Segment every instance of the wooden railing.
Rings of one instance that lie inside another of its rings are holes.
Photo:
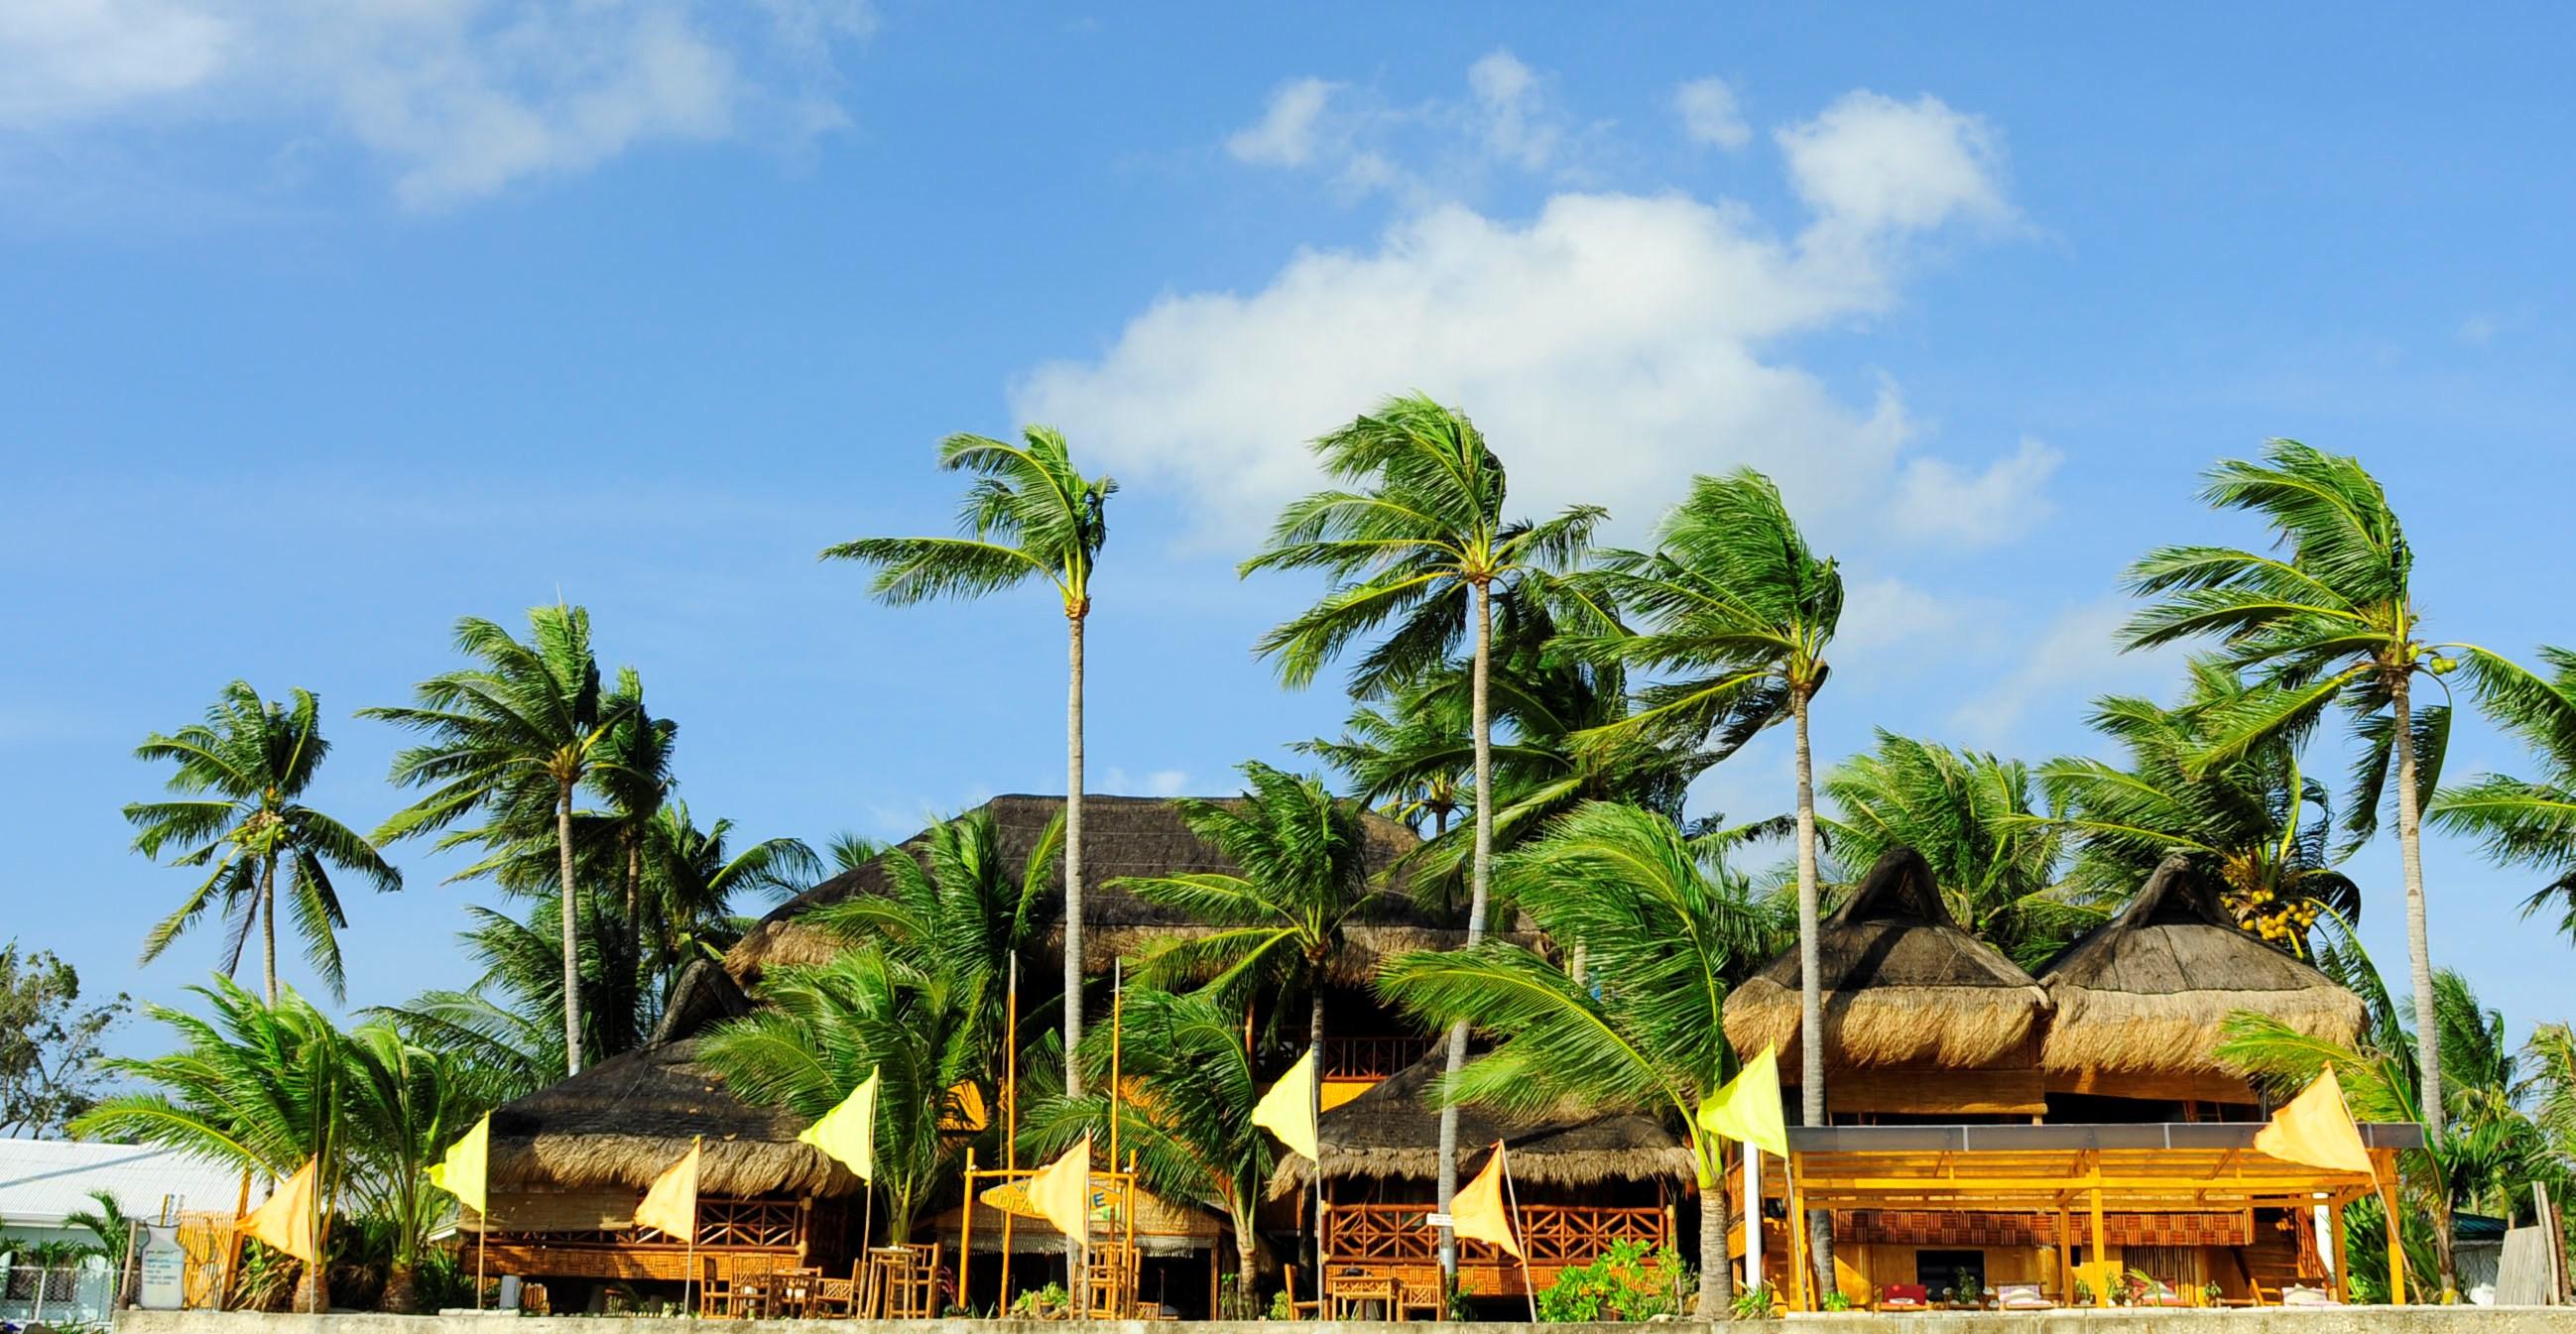
[[[1662,1207],[1620,1207],[1539,1204],[1525,1206],[1518,1212],[1522,1244],[1533,1270],[1545,1270],[1586,1264],[1606,1252],[1613,1241],[1635,1241],[1658,1247],[1671,1241],[1671,1218]],[[1437,1264],[1438,1232],[1424,1223],[1431,1206],[1414,1204],[1347,1204],[1328,1207],[1325,1225],[1326,1253],[1331,1266],[1406,1267]],[[1516,1269],[1519,1264],[1485,1242],[1467,1241],[1461,1244],[1461,1265],[1504,1265]]]
[[[1381,1080],[1401,1071],[1421,1059],[1429,1050],[1431,1038],[1406,1035],[1378,1035],[1372,1036],[1326,1038],[1323,1046],[1322,1077],[1328,1080]]]
[[[688,1244],[649,1227],[631,1227],[574,1231],[518,1232],[496,1229],[487,1237],[488,1258],[514,1272],[539,1276],[677,1280],[683,1276]],[[808,1212],[794,1199],[702,1197],[698,1202],[696,1253],[707,1256],[760,1252],[799,1257],[806,1252]],[[465,1253],[471,1257],[473,1243],[467,1240]]]

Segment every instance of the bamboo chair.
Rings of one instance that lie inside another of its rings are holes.
[[[820,1318],[826,1317],[853,1318],[857,1317],[865,1280],[865,1263],[864,1258],[852,1261],[849,1278],[820,1278],[814,1288],[810,1314]]]
[[[708,1255],[699,1257],[700,1269],[698,1314],[700,1318],[713,1318],[726,1314],[729,1289],[729,1282],[720,1256]]]
[[[911,1253],[911,1269],[902,1298],[903,1311],[899,1318],[930,1318],[938,1315],[938,1291],[942,1245],[938,1243],[908,1246]]]
[[[725,1315],[736,1318],[763,1318],[769,1315],[778,1257],[771,1253],[753,1252],[734,1256],[731,1261]]]
[[[805,1318],[809,1311],[817,1287],[822,1280],[821,1269],[814,1267],[782,1267],[775,1271],[768,1308],[771,1317],[793,1319]]]

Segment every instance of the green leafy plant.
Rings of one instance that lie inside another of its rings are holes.
[[[2081,1305],[2093,1305],[2097,1299],[2097,1294],[2086,1280],[2080,1278],[2074,1281],[2073,1292],[2076,1304]]]
[[[1537,1296],[1540,1319],[1549,1322],[1590,1322],[1604,1320],[1643,1320],[1679,1314],[1681,1293],[1695,1285],[1695,1278],[1678,1254],[1670,1247],[1649,1248],[1643,1241],[1618,1240],[1590,1264],[1562,1270],[1555,1282]]]
[[[1031,1318],[1051,1318],[1070,1309],[1070,1295],[1061,1283],[1050,1282],[1042,1287],[1019,1294],[1012,1302],[1010,1308],[1012,1315]]]
[[[1761,1320],[1774,1318],[1777,1294],[1768,1282],[1756,1284],[1740,1292],[1731,1304],[1733,1318],[1737,1320]]]
[[[1293,1299],[1290,1293],[1285,1287],[1274,1292],[1267,1311],[1267,1318],[1276,1321],[1289,1321],[1294,1319]]]
[[[1839,1312],[1851,1310],[1853,1306],[1851,1299],[1838,1289],[1824,1294],[1821,1303],[1822,1309],[1829,1312]]]

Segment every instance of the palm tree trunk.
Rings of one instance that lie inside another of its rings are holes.
[[[1493,839],[1492,765],[1488,684],[1492,630],[1491,593],[1487,583],[1474,585],[1476,621],[1471,680],[1471,723],[1474,754],[1474,838],[1467,943],[1471,949],[1481,942],[1486,927]],[[1458,1186],[1458,1110],[1454,1104],[1443,1106],[1439,1123],[1437,1196],[1439,1209],[1444,1216],[1450,1212]],[[1468,1023],[1462,1018],[1449,1028],[1446,1072],[1453,1081],[1465,1064]],[[1440,1231],[1440,1257],[1444,1279],[1454,1288],[1456,1277],[1456,1243],[1454,1231],[1444,1226]]]
[[[1825,1065],[1825,1025],[1822,1002],[1820,936],[1820,898],[1812,759],[1809,731],[1810,694],[1793,684],[1791,695],[1795,740],[1799,938],[1801,988],[1802,1120],[1809,1126],[1828,1125]],[[1816,1209],[1809,1214],[1809,1231],[1819,1293],[1830,1291],[1836,1286],[1830,1212]]]
[[[266,1003],[274,1009],[279,999],[275,930],[275,899],[274,884],[276,857],[272,854],[263,859],[258,906],[262,921]]]
[[[1700,1280],[1694,1317],[1701,1322],[1727,1319],[1731,1314],[1733,1278],[1727,1237],[1732,1220],[1726,1201],[1725,1178],[1722,1161],[1710,1169],[1712,1184],[1700,1190],[1699,1264]],[[1747,1289],[1759,1283],[1758,1276],[1747,1275]]]
[[[1087,604],[1069,609],[1068,771],[1063,856],[1064,872],[1063,909],[1063,1035],[1066,1096],[1079,1099],[1083,1093],[1079,1064],[1073,1057],[1079,1048],[1082,1030],[1083,948],[1083,915],[1084,661],[1084,638]]]
[[[1253,1299],[1258,1279],[1255,1235],[1249,1227],[1238,1221],[1234,1229],[1238,1262],[1238,1272],[1233,1301],[1236,1310],[1221,1310],[1213,1314],[1216,1320],[1247,1319],[1255,1318],[1259,1313]]]
[[[2417,799],[2418,763],[2411,727],[2410,674],[2400,671],[2390,678],[2396,769],[2398,824],[2420,1081],[2420,1111],[2428,1137],[2441,1135],[2446,1121],[2440,1051],[2440,1025],[2435,996],[2421,861],[2419,803]],[[2437,1253],[2442,1290],[2447,1294],[2457,1286],[2450,1228],[2451,1202],[2443,1198],[2435,1211]]]
[[[639,1009],[645,983],[643,964],[643,930],[640,916],[641,868],[641,835],[638,827],[625,830],[626,855],[624,909],[626,922],[624,935],[625,951],[622,972],[632,990],[625,1010],[630,1015]]]
[[[563,960],[563,1007],[568,1075],[578,1074],[582,1067],[581,1016],[578,957],[578,915],[576,906],[573,856],[571,848],[573,788],[570,783],[561,784],[557,812]]]

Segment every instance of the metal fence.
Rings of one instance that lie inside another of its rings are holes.
[[[10,1265],[0,1279],[0,1319],[21,1324],[39,1322],[55,1326],[72,1325],[107,1326],[111,1321],[117,1276],[110,1268],[83,1266],[47,1268],[29,1265]]]

